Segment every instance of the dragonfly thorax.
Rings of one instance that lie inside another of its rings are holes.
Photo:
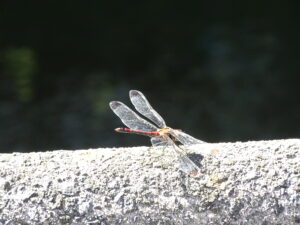
[[[173,129],[169,127],[164,127],[158,130],[160,136],[165,135],[169,135],[171,130]]]

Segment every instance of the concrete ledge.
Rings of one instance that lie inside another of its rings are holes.
[[[0,225],[11,224],[152,224],[300,224],[300,139],[291,139],[289,140],[259,141],[258,142],[207,144],[190,147],[191,156],[201,168],[201,174],[197,177],[191,177],[178,170],[176,166],[164,162],[163,157],[156,157],[152,151],[159,150],[146,147],[78,150],[74,151],[58,151],[34,153],[24,153],[0,154]]]

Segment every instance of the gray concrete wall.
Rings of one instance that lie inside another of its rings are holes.
[[[0,225],[7,224],[138,224],[289,224],[300,224],[300,139],[295,139],[285,140],[208,144],[193,146],[189,149],[191,157],[200,168],[200,175],[194,178],[180,171],[167,150],[161,155],[161,149],[145,147],[125,148],[106,148],[70,151],[60,151],[29,153],[0,154]]]

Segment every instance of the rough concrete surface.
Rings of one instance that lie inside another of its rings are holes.
[[[300,224],[300,139],[295,139],[283,140],[210,144],[199,145],[190,147],[191,158],[199,165],[201,172],[199,176],[193,177],[181,172],[175,164],[165,159],[165,152],[159,156],[159,148],[140,147],[130,148],[107,148],[71,151],[60,151],[29,153],[0,154],[0,225],[13,224],[119,224],[260,224],[264,225],[273,224]]]

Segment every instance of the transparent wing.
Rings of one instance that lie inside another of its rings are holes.
[[[175,137],[175,139],[179,141],[181,144],[185,145],[202,144],[206,142],[197,139],[179,130],[172,129],[170,132],[171,135]]]
[[[183,150],[183,149],[177,146],[176,145],[177,149],[176,152],[178,152],[178,155],[179,153],[181,157],[179,159],[180,164],[180,169],[184,172],[193,176],[196,176],[199,172],[199,168],[186,154]]]
[[[130,99],[132,103],[138,112],[155,123],[159,128],[166,127],[165,121],[163,119],[152,107],[148,101],[143,94],[139,91],[135,90],[131,90],[130,93]]]
[[[152,146],[166,146],[164,147],[168,146],[172,146],[172,145],[169,141],[165,140],[163,140],[159,137],[152,137],[151,140]]]
[[[187,155],[186,151],[182,148],[181,148],[174,143],[171,138],[165,135],[166,136],[160,136],[160,143],[159,140],[155,140],[154,138],[150,139],[153,144],[152,139],[156,141],[157,141],[158,144],[165,144],[164,146],[171,146],[171,148],[179,162],[179,169],[188,174],[195,176],[199,173],[199,168]],[[156,145],[158,146],[162,146],[163,145]]]
[[[116,101],[112,101],[109,105],[112,110],[121,120],[127,127],[135,130],[146,131],[156,131],[158,128],[144,119],[139,116],[133,111],[131,109],[121,102]]]

